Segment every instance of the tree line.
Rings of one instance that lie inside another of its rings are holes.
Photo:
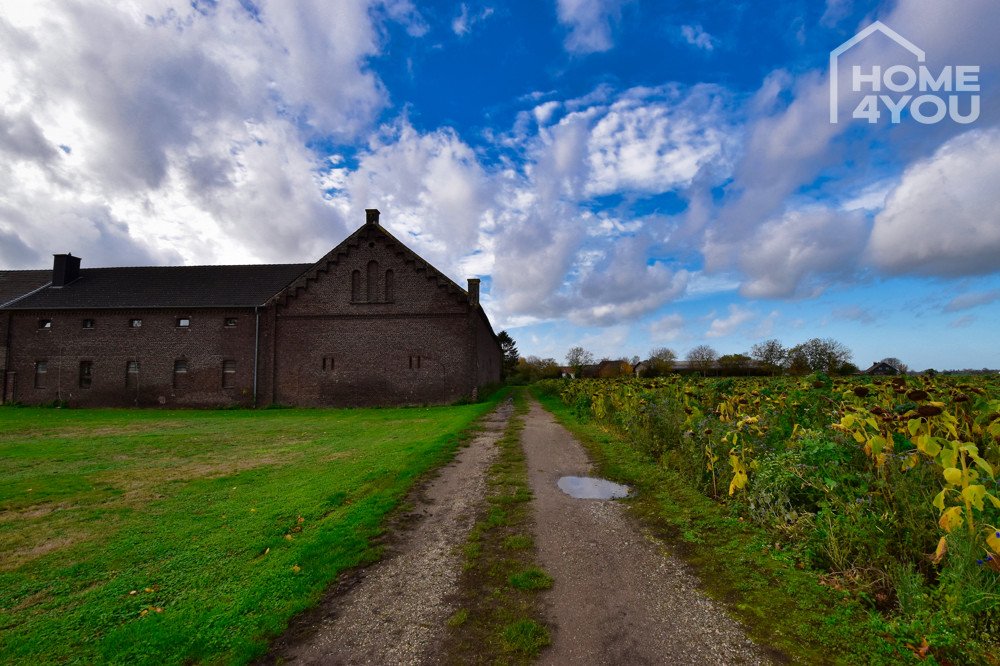
[[[681,363],[675,351],[664,346],[651,349],[646,359],[636,357],[616,359],[604,358],[598,361],[593,353],[580,346],[574,346],[566,354],[564,367],[554,359],[534,356],[520,357],[515,342],[505,330],[498,335],[504,354],[504,376],[519,383],[563,376],[567,371],[576,377],[595,372],[598,364],[605,361],[609,375],[634,374],[645,377],[655,377],[678,371],[697,372],[704,374],[729,375],[753,374],[777,375],[781,374],[802,375],[821,372],[831,375],[855,374],[860,370],[852,361],[852,352],[845,344],[831,338],[814,338],[788,348],[776,339],[769,339],[754,345],[746,352],[720,355],[713,347],[703,344],[690,349]],[[889,357],[882,360],[901,373],[909,372],[909,368],[897,358]]]

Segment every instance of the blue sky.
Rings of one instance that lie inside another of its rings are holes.
[[[859,0],[712,3],[623,0],[538,0],[531,2],[344,0],[336,2],[136,1],[105,5],[60,0],[0,6],[0,267],[44,267],[53,252],[72,251],[90,265],[291,262],[317,258],[363,221],[363,208],[380,207],[384,224],[459,283],[474,275],[483,278],[485,305],[496,327],[509,329],[523,353],[562,359],[568,347],[581,343],[598,356],[644,356],[652,347],[669,346],[682,355],[699,343],[733,354],[771,336],[789,345],[814,337],[834,337],[852,348],[858,366],[892,355],[917,368],[1000,367],[1000,84],[1000,51],[993,43],[1000,7],[994,0],[866,2]],[[977,95],[981,110],[973,122],[921,123],[905,110],[897,123],[851,117],[863,94],[850,91],[850,67],[919,66],[911,52],[877,32],[842,57],[838,124],[830,124],[829,52],[878,19],[925,53],[928,71],[977,65],[979,91],[954,93],[963,114]]]

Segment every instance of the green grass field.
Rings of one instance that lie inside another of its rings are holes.
[[[355,410],[179,411],[0,409],[0,661],[7,663],[240,663],[260,655],[292,615],[314,604],[337,573],[376,556],[371,543],[385,517],[420,475],[447,459],[459,444],[459,434],[493,406],[491,402],[455,407]]]

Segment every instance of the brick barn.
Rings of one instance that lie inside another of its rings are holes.
[[[39,404],[60,400],[77,406],[203,406],[287,404],[309,406],[350,406],[445,403],[476,393],[479,388],[500,380],[502,351],[479,299],[479,279],[470,279],[465,291],[421,258],[379,225],[379,210],[368,209],[365,224],[314,264],[159,267],[81,268],[81,258],[55,254],[53,270],[0,270],[0,401]]]

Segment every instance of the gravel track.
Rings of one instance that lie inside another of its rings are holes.
[[[547,412],[532,401],[522,436],[532,491],[540,564],[556,581],[543,599],[549,624],[553,631],[553,643],[541,656],[539,664],[769,664],[766,653],[746,637],[741,626],[716,603],[699,590],[699,581],[688,567],[626,514],[626,508],[620,501],[572,499],[556,487],[560,476],[590,476],[592,465],[581,444]]]
[[[322,664],[436,664],[448,617],[455,611],[446,600],[456,592],[462,569],[461,550],[485,498],[487,471],[499,451],[495,445],[502,435],[514,408],[509,400],[479,422],[484,428],[456,458],[410,498],[415,506],[403,531],[395,536],[381,561],[356,574],[348,584],[332,591],[317,611],[308,614],[274,646],[264,663]]]

